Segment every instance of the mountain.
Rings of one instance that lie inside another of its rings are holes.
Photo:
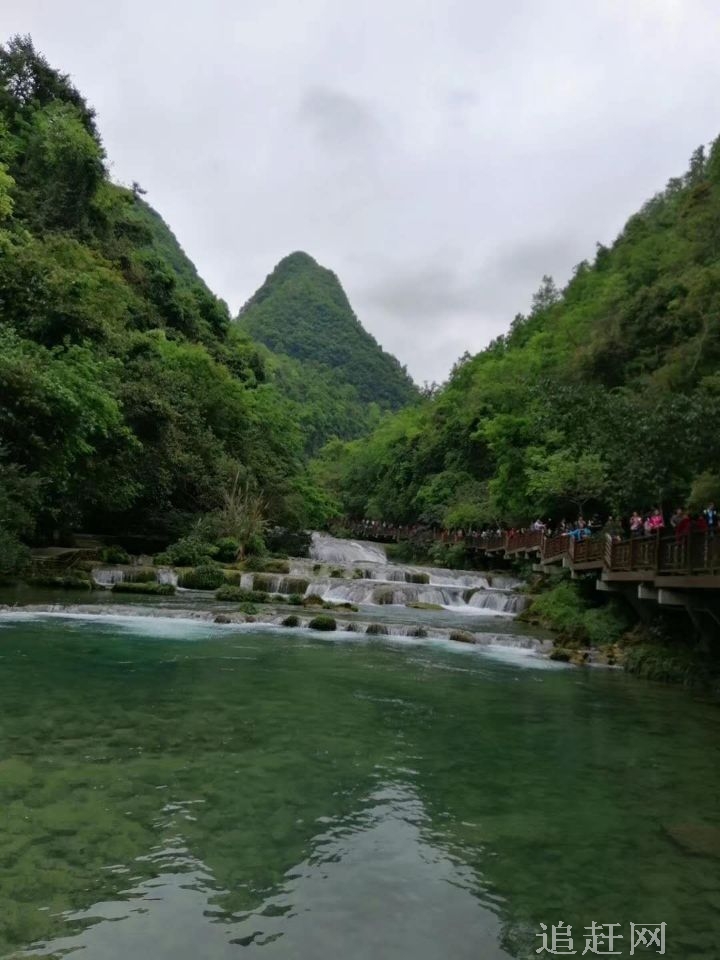
[[[383,410],[395,410],[417,399],[417,390],[406,371],[393,356],[385,352],[359,322],[336,275],[320,265],[306,253],[295,252],[282,260],[241,310],[238,320],[241,329],[276,353],[301,362],[303,370],[312,369],[330,374],[330,384],[353,388],[361,405],[375,404]]]
[[[720,499],[720,186],[720,137],[708,150],[696,150],[684,175],[673,180],[631,217],[611,247],[599,244],[593,262],[581,261],[563,291],[545,276],[528,315],[517,315],[506,334],[474,357],[467,355],[458,362],[447,385],[434,397],[383,422],[369,439],[332,449],[316,467],[343,513],[405,523],[424,522],[466,528],[503,520],[523,524],[539,514],[574,517],[578,511],[624,512]]]

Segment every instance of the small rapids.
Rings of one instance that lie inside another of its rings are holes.
[[[177,627],[170,628],[171,624],[186,623],[187,640],[198,639],[197,628],[203,626],[207,629],[288,629],[284,625],[285,614],[270,610],[253,617],[246,617],[240,613],[225,614],[218,620],[218,611],[179,607],[140,605],[131,607],[120,603],[99,605],[67,603],[41,603],[20,607],[0,604],[0,624],[49,617],[82,621],[109,622],[158,636],[169,634],[178,636]],[[448,627],[399,623],[381,624],[377,620],[351,619],[336,616],[336,630],[331,633],[321,632],[326,640],[359,639],[438,643],[451,644],[455,649],[490,648],[509,648],[531,654],[541,654],[548,645],[534,636],[489,632],[471,634]],[[316,613],[304,610],[298,618],[297,629],[312,631],[311,623]]]

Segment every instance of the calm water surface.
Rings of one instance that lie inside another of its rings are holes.
[[[75,956],[93,960],[226,960],[243,955],[298,960],[489,960],[536,957],[538,924],[571,923],[581,956],[586,924],[622,924],[621,956],[630,956],[629,923],[667,923],[667,957],[715,960],[720,956],[720,710],[681,691],[645,684],[615,673],[557,668],[517,652],[496,658],[483,652],[274,631],[136,618],[112,621],[23,617],[0,620],[0,958]],[[658,955],[642,947],[635,956]]]

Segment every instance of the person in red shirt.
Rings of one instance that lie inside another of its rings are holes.
[[[679,540],[690,533],[692,523],[690,515],[687,510],[683,509],[681,518],[680,518],[675,527],[676,540]]]
[[[692,531],[698,533],[707,533],[709,528],[706,518],[703,514],[698,514],[693,521],[692,526]]]

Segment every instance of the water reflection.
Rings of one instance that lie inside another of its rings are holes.
[[[156,874],[112,900],[64,916],[69,925],[84,927],[81,933],[30,947],[29,956],[58,956],[79,950],[97,960],[124,960],[131,956],[196,960],[200,956],[220,959],[236,957],[238,947],[261,948],[263,958],[290,957],[306,960],[335,956],[339,950],[349,960],[366,960],[367,956],[429,958],[443,957],[501,960],[510,956],[497,945],[501,927],[493,911],[482,905],[475,894],[482,883],[471,869],[427,838],[431,825],[420,798],[411,784],[385,782],[366,798],[358,811],[337,820],[321,817],[323,829],[311,840],[308,856],[288,871],[277,889],[253,910],[233,916],[222,909],[226,891],[219,889],[209,867],[192,856],[180,833],[167,837],[153,854],[139,859],[154,866]],[[179,827],[184,816],[195,816],[184,803],[165,808],[171,815],[165,827]]]

